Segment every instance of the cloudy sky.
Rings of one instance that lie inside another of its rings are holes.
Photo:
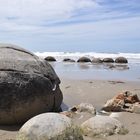
[[[104,51],[108,52],[113,51],[124,51],[140,52],[140,0],[0,0],[0,43],[10,43],[19,45],[28,49],[32,51],[77,51]]]

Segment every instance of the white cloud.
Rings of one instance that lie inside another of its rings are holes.
[[[24,31],[35,29],[37,30],[41,28],[39,26],[42,24],[47,24],[56,22],[65,21],[71,18],[74,14],[80,10],[88,9],[92,8],[96,8],[98,5],[95,0],[0,0],[0,30],[4,31],[21,31],[26,30]]]
[[[0,41],[17,42],[23,43],[32,44],[32,42],[47,42],[52,43],[62,42],[67,44],[67,42],[72,43],[79,41],[83,44],[87,41],[89,42],[96,41],[103,41],[107,40],[120,39],[139,38],[140,34],[137,30],[140,30],[140,9],[138,13],[139,5],[135,0],[135,2],[120,0],[114,4],[115,0],[109,1],[111,0],[0,0]],[[133,8],[136,7],[136,9]]]
[[[92,7],[92,6],[96,6],[96,2],[92,0],[0,0],[0,17],[18,18],[22,18],[27,20],[34,19],[41,19],[45,20],[57,18],[66,18],[72,15],[75,10]]]

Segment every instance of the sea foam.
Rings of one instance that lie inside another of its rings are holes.
[[[77,59],[83,56],[86,56],[92,59],[92,58],[96,57],[94,58],[103,58],[110,57],[114,59],[121,56],[126,57],[128,59],[129,63],[140,63],[140,53],[105,53],[89,52],[35,52],[36,55],[42,58],[44,58],[48,56],[52,56],[56,58],[58,62],[60,62],[65,58],[70,58],[75,60],[79,60]]]

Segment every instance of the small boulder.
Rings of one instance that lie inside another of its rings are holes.
[[[55,58],[51,56],[48,56],[44,59],[47,61],[56,61],[56,59]]]
[[[128,63],[128,60],[124,57],[119,57],[115,59],[115,63]]]
[[[103,61],[105,63],[114,63],[114,60],[111,58],[104,58]]]
[[[96,114],[96,110],[94,106],[92,104],[86,103],[82,103],[77,106],[77,110],[80,112],[86,112],[90,113],[94,115]]]
[[[70,118],[69,118],[64,115],[55,113],[45,113],[34,117],[25,123],[19,131],[18,135],[16,140],[83,140],[83,137],[79,128],[73,125],[73,124]]]
[[[104,61],[102,59],[98,58],[93,58],[92,63],[102,63]]]
[[[121,122],[115,119],[108,116],[96,116],[94,117],[93,117],[83,123],[81,126],[82,131],[84,135],[91,137],[98,136],[107,136],[115,134],[124,134],[128,133],[128,130],[125,128],[124,127],[121,123]]]
[[[75,60],[68,58],[66,58],[62,61],[65,62],[75,62]]]
[[[69,109],[69,111],[60,112],[62,113],[60,114],[66,115],[66,116],[71,118],[75,124],[79,125],[80,123],[80,125],[85,121],[90,118],[96,115],[96,110],[93,106],[92,104],[86,103],[82,103],[76,106],[73,106],[73,107]]]
[[[91,60],[87,57],[82,57],[78,59],[77,62],[91,62]]]

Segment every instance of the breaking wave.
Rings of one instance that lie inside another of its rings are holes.
[[[57,60],[57,61],[61,62],[64,58],[70,58],[76,60],[78,60],[79,57],[86,56],[92,59],[92,58],[96,57],[94,58],[103,58],[110,57],[114,59],[121,56],[126,57],[128,59],[129,63],[140,63],[140,53],[104,53],[88,52],[41,52],[43,53],[39,52],[35,52],[36,55],[42,58],[44,58],[48,56],[52,56],[56,58]]]

